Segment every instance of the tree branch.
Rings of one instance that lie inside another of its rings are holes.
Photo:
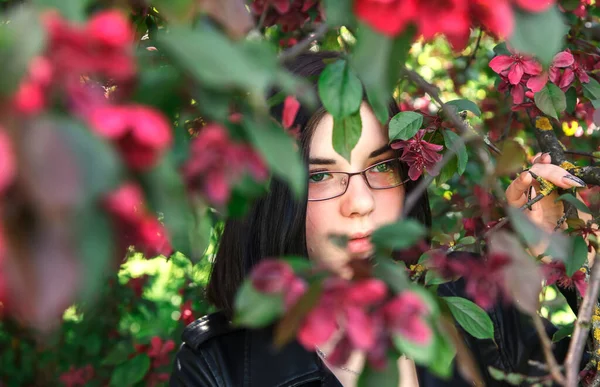
[[[552,343],[548,337],[542,321],[539,315],[535,314],[533,316],[533,323],[541,343],[545,359],[548,365],[550,374],[555,381],[561,385],[564,385],[565,379],[562,373],[555,357],[552,351]]]
[[[314,32],[309,34],[302,40],[292,47],[286,50],[280,54],[279,59],[282,64],[294,58],[309,49],[312,42],[321,38],[327,33],[328,29],[327,23],[323,22],[318,27]]]
[[[598,293],[600,289],[600,265],[594,264],[592,268],[588,288],[582,302],[577,315],[578,316],[567,355],[565,361],[567,387],[573,387],[577,386],[578,380],[579,368],[585,343],[589,333],[592,314],[597,303]],[[598,263],[598,255],[594,261]]]

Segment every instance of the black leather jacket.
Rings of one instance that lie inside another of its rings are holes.
[[[223,314],[215,313],[197,320],[188,326],[183,333],[183,343],[177,354],[169,386],[194,386],[227,387],[342,386],[315,353],[307,351],[295,341],[277,352],[271,346],[271,329],[252,330],[232,329]],[[505,371],[537,376],[545,374],[538,368],[528,364],[528,359],[545,363],[540,343],[530,319],[511,306],[506,307],[498,304],[489,313],[494,325],[496,346],[492,340],[476,339],[457,326],[463,335],[466,343],[472,352],[487,386],[507,386],[508,384],[494,380],[488,373],[487,367],[491,366]],[[471,386],[459,375],[455,364],[454,377],[449,380],[441,380],[430,373],[424,368],[417,366],[417,373],[420,387]],[[464,296],[464,282],[460,280],[438,286],[439,296]],[[569,345],[568,338],[555,344],[553,349],[558,361],[562,363]],[[550,336],[557,329],[548,322],[546,328]],[[570,303],[574,302],[573,293],[565,294]]]

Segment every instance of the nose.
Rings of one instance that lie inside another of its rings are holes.
[[[369,214],[374,210],[375,204],[373,193],[365,180],[364,176],[359,175],[355,175],[350,178],[348,189],[342,197],[342,202],[341,211],[343,216],[347,217],[364,216]]]

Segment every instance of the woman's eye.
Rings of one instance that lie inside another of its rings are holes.
[[[386,163],[379,164],[373,167],[372,170],[376,172],[387,172],[391,169],[390,162],[384,162]]]
[[[314,173],[313,175],[312,173],[309,177],[310,182],[320,182],[326,180],[329,176],[330,178],[330,174],[326,173]]]

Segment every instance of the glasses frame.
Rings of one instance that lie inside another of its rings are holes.
[[[389,187],[381,188],[376,188],[371,186],[365,173],[369,170],[381,164],[396,160],[400,162],[399,157],[394,157],[376,163],[368,167],[361,171],[352,173],[348,172],[332,171],[321,171],[310,173],[308,177],[319,174],[329,173],[344,174],[348,176],[347,183],[344,190],[341,194],[327,198],[323,199],[307,199],[307,201],[323,201],[333,199],[342,196],[346,193],[348,188],[350,184],[350,180],[353,176],[357,175],[361,175],[363,179],[369,188],[373,190],[384,190],[394,188],[403,185],[411,180],[408,178],[395,185]]]

